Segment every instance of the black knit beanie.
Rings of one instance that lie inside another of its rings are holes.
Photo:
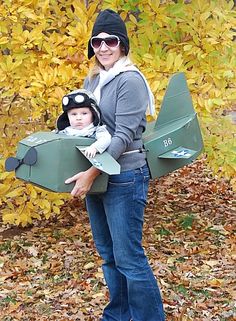
[[[115,35],[118,36],[125,49],[125,55],[127,55],[129,51],[129,39],[127,34],[127,30],[124,22],[119,15],[119,14],[110,9],[106,9],[106,10],[100,12],[97,17],[92,30],[92,34],[91,37],[96,36],[100,33],[103,32],[107,33],[111,35]],[[91,45],[89,39],[88,46],[88,57],[89,59],[94,56],[94,51]]]

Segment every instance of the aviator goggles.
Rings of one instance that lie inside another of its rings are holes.
[[[114,35],[111,35],[105,38],[102,38],[95,36],[90,39],[90,43],[93,49],[97,50],[98,49],[104,44],[108,47],[111,48],[117,48],[119,46],[120,42],[120,40],[118,36]]]
[[[78,94],[68,96],[64,96],[62,100],[62,104],[64,108],[65,107],[69,104],[70,99],[72,99],[73,100],[75,104],[80,104],[84,102],[85,102],[85,101],[87,97],[83,94],[78,93]]]

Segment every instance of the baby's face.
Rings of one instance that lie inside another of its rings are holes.
[[[68,111],[68,116],[71,127],[75,129],[82,129],[86,127],[92,123],[93,121],[93,116],[91,111],[90,108],[86,107],[82,107],[78,108],[74,108]]]

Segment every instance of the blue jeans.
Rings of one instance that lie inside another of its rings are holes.
[[[103,268],[104,275],[110,294],[110,302],[104,309],[102,321],[144,321],[164,321],[164,316],[163,307],[160,292],[155,278],[146,258],[142,245],[142,239],[143,217],[147,194],[149,178],[149,172],[146,165],[138,169],[126,171],[118,175],[111,175],[109,178],[108,188],[105,193],[95,195],[91,194],[87,196],[86,200],[94,241],[97,249],[104,261]]]

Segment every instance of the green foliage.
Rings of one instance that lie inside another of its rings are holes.
[[[197,0],[185,5],[184,1],[132,0],[118,0],[90,1],[87,9],[83,0],[52,1],[44,0],[21,0],[14,2],[8,0],[1,3],[0,40],[1,123],[0,127],[2,134],[0,152],[0,206],[4,222],[26,225],[34,219],[48,218],[53,213],[58,214],[66,196],[43,191],[38,188],[27,185],[15,179],[13,174],[4,172],[4,159],[15,153],[17,142],[27,135],[38,130],[52,129],[61,110],[60,99],[68,91],[82,86],[83,80],[89,70],[90,63],[87,59],[87,44],[95,17],[101,8],[110,8],[118,10],[127,23],[131,44],[131,57],[147,77],[156,99],[157,111],[159,107],[170,76],[175,72],[182,71],[186,74],[195,107],[201,120],[205,143],[205,148],[211,168],[230,179],[235,176],[236,166],[235,162],[236,156],[234,129],[228,120],[220,116],[224,110],[231,109],[235,101],[235,87],[236,61],[234,35],[233,27],[236,21],[232,1],[219,0],[215,1]]]
[[[192,229],[192,228],[195,218],[193,214],[188,214],[186,215],[182,217],[181,216],[180,222],[179,222],[182,228],[186,230],[191,229]]]

